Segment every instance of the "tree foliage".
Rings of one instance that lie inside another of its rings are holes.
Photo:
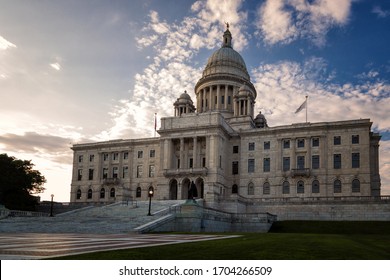
[[[33,169],[34,164],[29,160],[20,160],[6,154],[0,154],[0,203],[6,206],[6,208],[16,210],[33,210],[38,201],[36,199],[32,194],[42,193],[45,189],[43,186],[46,181],[45,177],[37,170]]]

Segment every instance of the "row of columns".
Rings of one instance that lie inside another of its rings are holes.
[[[173,139],[165,139],[164,144],[164,153],[163,151],[164,156],[163,163],[164,169],[168,169],[177,168],[177,164],[173,161],[176,159],[173,144]],[[187,154],[185,146],[185,138],[181,136],[180,141],[179,157],[180,163],[180,168],[189,168],[189,164],[185,164],[189,159],[191,155]],[[199,160],[199,152],[201,149],[199,146],[198,141],[200,137],[194,136],[192,141],[193,141],[192,164],[192,168],[196,168],[200,167],[201,163]],[[207,154],[207,145],[206,143],[206,156]]]
[[[197,107],[198,113],[206,112],[206,111],[215,109],[219,110],[223,109],[228,110],[229,101],[229,87],[234,88],[233,86],[225,85],[217,85],[217,89],[216,92],[213,92],[213,86],[206,87],[200,90],[197,95]],[[224,87],[224,90],[221,90],[221,87]],[[230,96],[232,99],[233,92]],[[223,100],[223,105],[222,103]]]
[[[241,116],[248,115],[253,117],[254,115],[254,105],[252,101],[248,98],[246,99],[241,99],[235,100],[234,105],[234,116]]]

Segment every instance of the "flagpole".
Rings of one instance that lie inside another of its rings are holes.
[[[157,113],[155,113],[154,126],[154,137],[156,137],[156,133],[157,123]]]
[[[308,97],[306,94],[306,107],[305,105],[306,109],[306,124],[308,121],[307,120],[308,108],[307,99],[308,101]]]

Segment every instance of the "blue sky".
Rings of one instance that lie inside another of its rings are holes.
[[[155,111],[161,117],[173,115],[173,102],[185,89],[195,100],[193,89],[211,53],[220,47],[225,22],[229,22],[233,38],[233,47],[242,54],[257,91],[256,110],[264,112],[271,127],[305,121],[305,114],[294,114],[295,109],[309,96],[309,122],[370,118],[373,123],[373,130],[382,134],[380,157],[383,194],[390,195],[390,32],[390,0],[282,0],[246,1],[239,0],[177,1],[148,0],[144,1],[62,1],[56,0],[44,1],[0,0],[0,151],[24,159],[31,159],[48,180],[42,199],[49,199],[53,192],[57,201],[69,201],[72,157],[71,144],[76,143],[123,138],[153,137]]]

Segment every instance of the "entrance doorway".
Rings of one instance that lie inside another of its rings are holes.
[[[172,200],[177,200],[178,192],[178,184],[176,179],[172,179],[169,184],[170,188],[169,186],[169,199]]]

